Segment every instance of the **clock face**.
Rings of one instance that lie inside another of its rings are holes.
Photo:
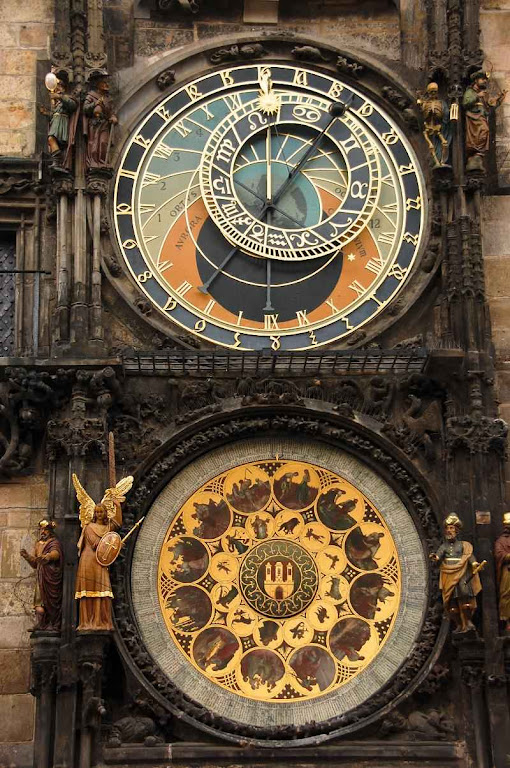
[[[346,337],[380,313],[403,287],[410,274],[423,234],[426,202],[422,177],[413,151],[399,129],[377,105],[361,93],[332,76],[289,64],[261,64],[216,70],[180,88],[159,104],[135,130],[124,152],[116,178],[114,208],[117,239],[126,263],[138,286],[164,317],[210,342],[237,349],[300,350],[322,345]]]

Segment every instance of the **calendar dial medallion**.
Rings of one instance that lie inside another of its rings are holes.
[[[344,339],[381,313],[408,281],[423,237],[426,202],[422,177],[413,151],[402,132],[373,100],[329,74],[289,64],[264,63],[215,70],[175,90],[151,111],[133,133],[122,156],[115,183],[114,214],[118,244],[133,279],[163,317],[207,341],[235,349],[302,350]]]
[[[217,686],[235,696],[283,706],[332,693],[356,678],[378,655],[392,632],[400,601],[400,564],[395,542],[380,513],[357,488],[340,476],[304,461],[264,461],[246,463],[217,475],[189,497],[167,530],[159,556],[158,575],[159,606],[171,641],[186,662]]]

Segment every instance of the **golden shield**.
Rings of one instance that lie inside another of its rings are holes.
[[[103,535],[96,549],[96,558],[99,564],[103,566],[111,566],[116,559],[122,546],[122,542],[118,533],[111,531]]]

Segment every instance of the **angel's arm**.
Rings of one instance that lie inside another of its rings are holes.
[[[113,519],[112,519],[116,526],[120,528],[122,525],[122,510],[121,503],[117,501],[115,502],[114,503],[114,509],[115,511]]]
[[[133,476],[128,476],[128,477],[121,479],[114,488],[107,489],[103,498],[103,502],[109,511],[109,519],[115,523],[119,528],[122,524],[122,512],[121,505],[125,500],[125,496],[131,488],[133,483]]]

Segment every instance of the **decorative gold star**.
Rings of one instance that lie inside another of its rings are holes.
[[[351,253],[347,255],[347,259],[350,261],[354,261],[356,257],[357,256],[353,253]]]

